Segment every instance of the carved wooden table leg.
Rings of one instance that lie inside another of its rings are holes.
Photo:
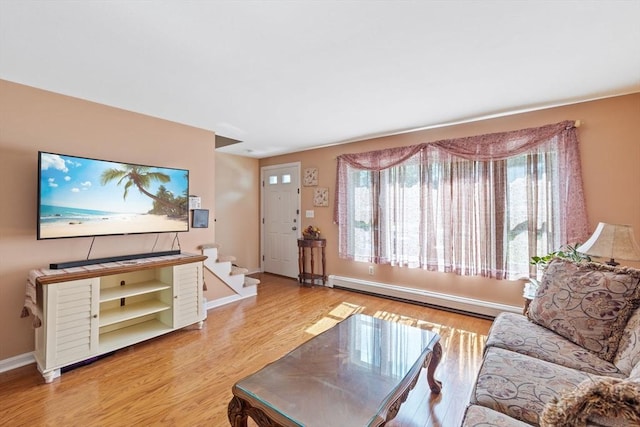
[[[247,427],[247,414],[245,410],[245,401],[235,396],[234,396],[230,402],[228,406],[228,418],[232,427]]]
[[[430,388],[433,393],[437,394],[441,393],[442,383],[434,378],[434,374],[437,367],[441,359],[442,355],[442,348],[439,342],[435,344],[430,361],[427,368],[427,380]]]
[[[250,403],[241,398],[234,396],[228,406],[228,417],[232,427],[247,427],[247,420],[249,416],[259,427],[283,427],[282,425],[274,421],[260,409],[255,407],[252,407]]]

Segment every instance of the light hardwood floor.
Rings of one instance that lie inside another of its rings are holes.
[[[160,425],[183,426],[228,426],[227,409],[233,383],[263,367],[353,312],[358,312],[431,329],[440,333],[444,353],[435,377],[444,383],[441,395],[430,395],[424,369],[416,386],[389,427],[459,426],[479,366],[484,343],[491,321],[343,290],[320,287],[300,287],[295,280],[262,273],[258,296],[210,310],[204,328],[181,330],[119,351],[92,364],[67,372],[50,384],[45,384],[34,364],[0,374],[0,426],[103,426]]]

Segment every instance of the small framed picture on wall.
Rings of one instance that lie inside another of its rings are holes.
[[[192,224],[192,228],[208,228],[209,218],[209,209],[194,209],[193,212]]]
[[[329,206],[329,192],[328,188],[324,187],[319,187],[314,189],[314,195],[313,204],[314,206],[323,207]]]
[[[316,168],[307,168],[304,170],[303,185],[306,186],[314,186],[318,185],[318,169]]]

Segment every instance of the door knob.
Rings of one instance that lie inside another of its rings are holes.
[[[292,227],[292,230],[295,230],[293,231],[297,230],[297,227],[293,226],[295,227]]]

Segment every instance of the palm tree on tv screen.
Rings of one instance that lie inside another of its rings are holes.
[[[143,194],[154,200],[154,208],[148,213],[160,214],[162,213],[173,216],[177,216],[184,213],[183,204],[179,199],[177,201],[167,189],[161,184],[158,195],[154,195],[147,190],[153,182],[167,183],[171,181],[170,176],[164,173],[150,171],[151,168],[137,165],[122,164],[123,169],[110,168],[103,171],[101,177],[101,184],[105,185],[110,182],[117,180],[117,185],[121,185],[124,181],[124,188],[123,199],[126,200],[130,188],[134,186]]]

